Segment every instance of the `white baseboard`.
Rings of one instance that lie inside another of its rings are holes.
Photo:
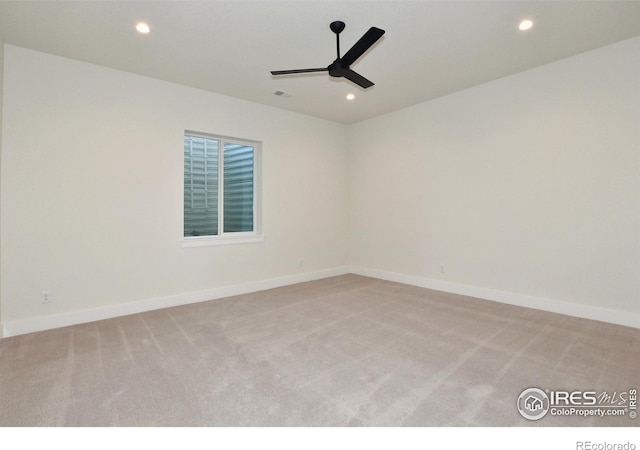
[[[391,281],[503,303],[621,325],[640,329],[640,314],[531,296],[527,295],[455,283],[357,266],[331,268],[330,269],[234,285],[224,286],[207,290],[154,298],[96,308],[6,322],[0,325],[0,338],[14,336],[95,321],[170,307],[212,300],[310,281],[351,273]]]
[[[339,267],[331,269],[245,283],[236,285],[232,285],[200,291],[148,299],[96,308],[5,322],[0,327],[0,336],[8,337],[106,319],[170,307],[224,298],[303,282],[316,280],[349,273],[349,267]]]
[[[538,297],[522,294],[454,283],[445,281],[356,266],[351,266],[350,273],[441,291],[452,293],[519,306],[604,322],[637,328],[640,328],[640,314],[626,311],[616,310]]]

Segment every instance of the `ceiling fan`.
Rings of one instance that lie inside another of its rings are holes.
[[[365,89],[375,84],[353,70],[349,67],[384,35],[385,31],[376,27],[372,27],[346,52],[344,56],[340,57],[340,40],[339,36],[345,27],[345,23],[341,21],[335,21],[330,24],[330,28],[336,35],[337,59],[327,67],[323,68],[316,68],[287,70],[271,71],[271,75],[279,75],[296,74],[327,71],[331,77],[343,77],[349,80]]]

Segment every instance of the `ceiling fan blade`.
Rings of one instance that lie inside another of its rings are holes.
[[[371,27],[345,54],[341,59],[344,65],[350,66],[384,35],[385,31],[375,27]]]
[[[319,72],[328,71],[328,68],[312,68],[310,69],[299,69],[289,70],[271,71],[271,75],[275,75],[296,74],[303,73]]]
[[[360,86],[365,89],[370,87],[374,85],[374,83],[362,76],[356,72],[350,69],[348,69],[343,76],[349,80]]]

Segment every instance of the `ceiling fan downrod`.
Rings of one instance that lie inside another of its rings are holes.
[[[339,36],[342,31],[343,31],[345,27],[345,23],[341,21],[335,21],[330,24],[330,28],[336,35],[337,57],[337,59],[340,59],[340,40]]]

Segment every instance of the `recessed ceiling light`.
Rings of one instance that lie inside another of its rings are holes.
[[[143,22],[140,22],[136,24],[136,30],[141,33],[144,34],[148,34],[150,31],[150,29],[149,25]]]
[[[533,23],[531,20],[527,19],[520,21],[519,27],[518,25],[519,30],[524,31],[531,29],[533,27]]]
[[[352,100],[355,99],[355,95],[351,93],[350,93],[346,95],[346,99],[348,100]]]

